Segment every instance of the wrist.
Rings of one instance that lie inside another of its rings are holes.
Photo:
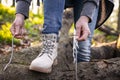
[[[25,18],[23,14],[18,14],[20,13],[16,14],[16,18],[20,18],[24,20]]]
[[[80,19],[81,20],[85,22],[89,23],[89,18],[86,16],[81,16]]]

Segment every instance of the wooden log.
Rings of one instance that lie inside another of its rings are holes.
[[[41,47],[34,47],[26,49],[21,50],[18,52],[14,53],[14,57],[12,62],[10,66],[8,67],[6,71],[3,71],[3,69],[5,65],[9,60],[10,55],[4,55],[0,56],[0,80],[75,80],[75,67],[73,62],[72,51],[72,41],[69,39],[68,43],[64,44],[60,44],[58,50],[59,51],[58,55],[58,64],[57,66],[53,66],[53,71],[49,74],[45,74],[33,71],[30,71],[28,68],[31,62],[39,53],[41,49]],[[113,57],[115,52],[113,51],[117,48],[114,49],[112,46],[112,48],[109,46],[101,46],[103,47],[92,48],[92,58],[96,59],[98,60],[93,60],[90,62],[86,62],[78,63],[78,74],[79,80],[97,80],[101,79],[102,80],[119,80],[120,78],[119,74],[120,62],[120,58],[115,58],[106,60],[103,58],[109,58]],[[98,56],[95,56],[96,55]]]
[[[62,46],[66,49],[59,51],[58,61],[58,65],[57,66],[53,66],[53,69],[51,73],[49,74],[45,74],[33,71],[30,71],[28,68],[30,63],[38,54],[40,50],[41,49],[37,47],[35,48],[31,48],[25,49],[15,53],[14,56],[14,58],[11,65],[8,67],[6,71],[3,71],[3,69],[5,65],[8,61],[9,59],[9,55],[5,55],[0,57],[0,80],[75,80],[75,67],[73,62],[72,53],[70,53],[70,46],[66,44],[65,46]],[[78,76],[79,80],[119,80],[120,78],[120,58],[114,58],[112,59],[105,60],[105,59],[98,60],[94,60],[90,62],[84,62],[78,63]],[[94,49],[97,50],[99,49]]]

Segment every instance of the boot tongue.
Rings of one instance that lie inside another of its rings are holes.
[[[43,45],[44,51],[43,49],[42,53],[47,53],[51,55],[52,55],[53,51],[53,50],[56,46],[57,40],[57,35],[55,34],[43,34],[42,37],[43,41],[42,39]]]
[[[50,40],[56,42],[59,40],[57,40],[58,38],[57,34],[43,34],[42,39],[43,37],[43,41],[48,40]]]

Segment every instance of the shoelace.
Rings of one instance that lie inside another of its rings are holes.
[[[77,66],[77,51],[76,47],[73,48],[76,50],[73,50],[73,53],[75,53],[74,56],[75,54],[74,58],[75,68],[75,72],[76,80],[78,80],[78,78],[77,71],[78,73]],[[74,45],[78,46],[77,42],[75,41]]]
[[[5,71],[12,61],[13,56],[14,52],[13,53],[14,47],[14,37],[12,37],[12,51],[11,56],[8,63],[6,65],[3,70]]]
[[[51,44],[52,42],[49,42],[48,43],[50,43],[50,45],[48,45],[46,40],[46,42],[42,41],[44,42],[43,45],[44,46],[42,51],[40,55],[39,56],[39,57],[45,53],[52,55],[53,50],[52,52],[52,50],[54,46],[54,45]],[[51,58],[50,55],[49,57]]]
[[[75,66],[75,74],[76,78],[75,76],[76,80],[78,80],[78,75],[77,74],[78,70],[77,65],[77,47],[79,47],[75,37],[76,37],[75,34],[76,34],[76,30],[74,30],[74,33],[73,38],[74,36],[73,45],[73,55]]]

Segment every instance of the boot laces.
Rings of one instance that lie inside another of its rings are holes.
[[[39,57],[43,55],[43,54],[47,54],[49,58],[50,56],[50,59],[52,59],[53,49],[55,49],[55,40],[51,40],[49,39],[47,40],[43,39],[43,48],[40,55],[39,56]]]

